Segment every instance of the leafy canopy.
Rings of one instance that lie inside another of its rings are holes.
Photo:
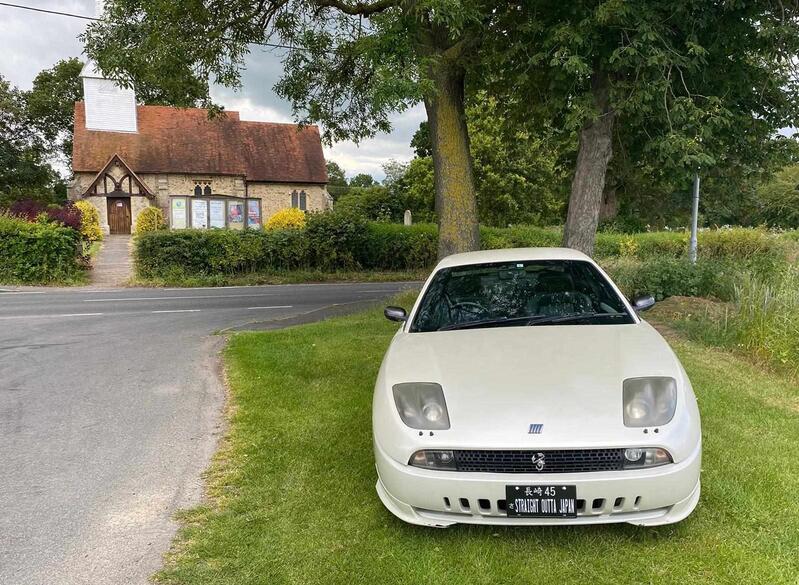
[[[106,72],[126,83],[159,88],[149,99],[164,100],[176,105],[213,105],[208,94],[209,82],[239,88],[244,60],[254,45],[272,46],[283,58],[284,74],[275,88],[278,94],[292,103],[296,116],[301,123],[324,123],[324,138],[329,142],[347,139],[358,140],[391,130],[389,115],[406,109],[434,91],[425,71],[432,60],[463,54],[477,44],[486,21],[494,17],[495,8],[477,0],[458,2],[444,0],[349,2],[342,0],[278,0],[253,3],[247,0],[228,0],[224,2],[172,2],[168,0],[114,0],[106,3],[106,19],[91,24],[82,38],[89,56]]]

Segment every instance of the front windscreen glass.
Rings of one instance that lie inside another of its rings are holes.
[[[617,293],[593,265],[585,261],[569,260],[539,260],[471,265],[441,269],[437,272],[421,301],[410,331],[418,332],[502,326],[628,324],[634,322]]]

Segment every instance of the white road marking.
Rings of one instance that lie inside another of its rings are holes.
[[[66,314],[54,315],[57,317],[71,317],[92,316],[100,316],[105,314],[103,313],[74,313],[72,314]]]
[[[166,300],[189,299],[222,298],[240,298],[253,297],[274,296],[274,294],[270,294],[265,294],[230,295],[203,295],[199,296],[195,295],[177,296],[145,297],[108,298],[96,299],[83,299],[83,302],[105,302],[128,301],[155,301]]]
[[[202,310],[198,309],[181,309],[177,310],[155,310],[150,312],[154,314],[159,313],[182,313],[195,312],[199,312]]]
[[[0,316],[0,320],[32,319],[42,319],[65,318],[89,316],[100,316],[105,314],[103,313],[80,313],[78,314],[58,314],[44,315],[40,314],[34,315],[22,315]]]
[[[290,308],[294,307],[290,305],[280,305],[276,306],[268,306],[252,307],[248,307],[247,310],[271,309]]]

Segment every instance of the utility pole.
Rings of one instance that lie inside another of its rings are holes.
[[[699,200],[700,184],[700,180],[698,171],[694,174],[693,189],[692,214],[691,227],[691,231],[689,249],[689,259],[691,263],[695,264],[697,260],[697,249],[698,241],[697,237],[698,227]]]

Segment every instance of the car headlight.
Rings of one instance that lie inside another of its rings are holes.
[[[654,467],[674,462],[671,456],[666,450],[659,448],[629,448],[624,450],[623,469],[629,469]]]
[[[450,422],[442,388],[438,383],[401,383],[393,386],[393,396],[399,414],[404,423],[411,428],[423,430],[444,430],[450,428]]]
[[[667,423],[673,418],[676,407],[677,394],[676,381],[669,377],[644,377],[626,379],[623,383],[623,413],[624,425],[630,427],[640,427],[659,426]]]

